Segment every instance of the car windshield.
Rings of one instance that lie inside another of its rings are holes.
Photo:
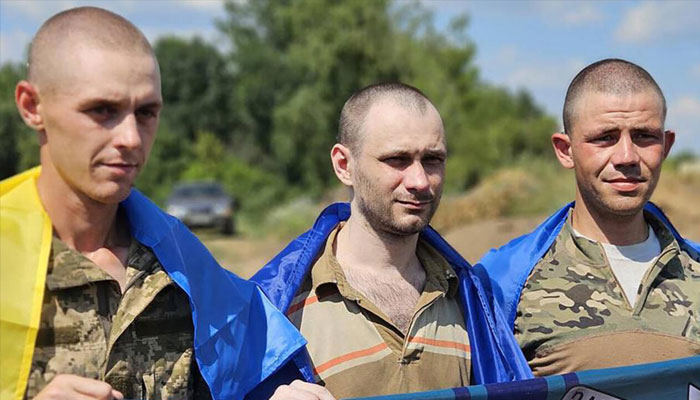
[[[173,194],[174,197],[198,197],[202,196],[210,197],[221,196],[225,194],[221,187],[217,185],[213,184],[195,184],[191,185],[181,186],[176,188]]]

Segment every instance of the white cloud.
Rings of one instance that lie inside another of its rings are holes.
[[[697,119],[700,122],[700,100],[697,96],[689,95],[684,95],[674,100],[669,107],[669,113],[673,113],[674,116],[679,117],[685,117]]]
[[[501,0],[487,1],[426,0],[420,0],[426,8],[434,10],[437,14],[454,15],[460,13],[465,13],[477,17],[485,15],[497,16],[501,15],[538,18],[549,25],[558,26],[583,26],[598,22],[605,18],[598,4],[586,2],[564,2],[541,0],[519,1],[505,1]]]
[[[223,10],[223,0],[178,0],[182,5],[186,7],[209,12],[218,12]]]
[[[545,1],[534,3],[541,12],[544,19],[555,24],[563,23],[572,26],[580,26],[592,24],[603,20],[604,16],[595,3],[583,2],[566,2]]]
[[[557,89],[566,88],[569,82],[575,74],[585,66],[584,61],[577,59],[564,60],[566,61],[554,60],[550,62],[542,61],[538,63],[517,63],[515,68],[508,74],[505,80],[508,85],[512,87],[524,87],[530,89]]]
[[[666,126],[676,132],[676,143],[674,147],[676,151],[685,150],[691,150],[700,155],[700,96],[687,94],[673,99],[669,102],[667,122]]]
[[[696,23],[700,13],[700,2],[690,1],[660,1],[658,2],[644,2],[626,12],[620,24],[615,32],[615,39],[621,42],[642,44],[661,39],[667,39],[687,35],[696,35],[700,33],[700,24]]]

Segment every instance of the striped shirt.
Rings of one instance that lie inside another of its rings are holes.
[[[324,251],[312,268],[311,272],[288,310],[288,316],[309,342],[308,348],[317,382],[323,384],[337,398],[404,393],[464,386],[469,384],[471,361],[469,342],[461,309],[457,298],[458,278],[448,263],[435,249],[419,239],[416,253],[426,272],[426,282],[412,318],[407,337],[402,333],[381,310],[348,284],[342,268],[333,254],[333,246],[338,228],[329,237]]]

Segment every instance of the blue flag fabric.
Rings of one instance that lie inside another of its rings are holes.
[[[513,399],[526,400],[655,400],[700,400],[700,356],[641,365],[586,371],[506,383],[484,385],[408,394],[370,397],[362,398],[364,400],[507,400]]]
[[[498,305],[503,311],[510,327],[513,328],[516,316],[517,308],[522,290],[531,271],[551,246],[566,222],[569,211],[573,206],[573,201],[556,212],[530,233],[515,239],[500,248],[491,250],[474,266],[474,271],[485,282],[490,280],[488,291],[492,293]],[[683,250],[696,255],[700,253],[700,245],[682,237],[661,210],[654,203],[648,202],[644,209],[660,219],[672,233]]]
[[[222,268],[198,239],[177,219],[166,214],[139,192],[135,188],[121,206],[126,213],[132,234],[137,240],[151,249],[172,279],[189,297],[194,327],[194,353],[202,375],[207,384],[214,399],[242,399],[246,394],[279,369],[303,349],[306,341],[284,315],[277,310],[257,287]]]
[[[459,292],[470,341],[474,381],[479,384],[511,381],[530,378],[532,374],[513,336],[511,328],[507,326],[500,310],[496,308],[487,296],[479,278],[473,274],[470,266],[432,227],[427,227],[419,235],[444,256],[459,276],[460,288]],[[321,253],[327,238],[337,225],[350,217],[350,206],[346,203],[336,203],[327,207],[319,216],[311,229],[298,237],[250,279],[263,289],[271,301],[283,312],[287,310],[314,262]],[[312,383],[313,377],[309,363],[300,359],[297,363],[304,377]]]

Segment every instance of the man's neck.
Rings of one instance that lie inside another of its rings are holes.
[[[642,210],[633,215],[603,215],[585,204],[580,198],[577,198],[573,212],[573,228],[582,235],[599,242],[620,246],[624,246],[643,242],[648,237],[648,226],[644,218]]]
[[[416,254],[418,234],[403,236],[384,233],[375,231],[359,211],[353,208],[352,215],[336,236],[335,247],[335,255],[343,270],[350,286],[367,297],[369,301],[383,311],[387,316],[403,334],[407,334],[412,320],[415,309],[425,284],[426,274],[421,263]]]
[[[362,215],[354,211],[338,235],[336,241],[336,257],[344,268],[361,269],[371,269],[377,271],[397,271],[402,274],[416,268],[421,268],[416,253],[418,234],[408,236],[390,235],[375,231]]]
[[[68,186],[52,167],[43,168],[37,183],[37,187],[40,199],[51,221],[56,234],[68,246],[82,253],[90,253],[104,247],[118,246],[128,242],[128,237],[124,237],[124,232],[118,228],[116,223],[118,204],[104,204],[93,200],[83,194],[77,193]]]

